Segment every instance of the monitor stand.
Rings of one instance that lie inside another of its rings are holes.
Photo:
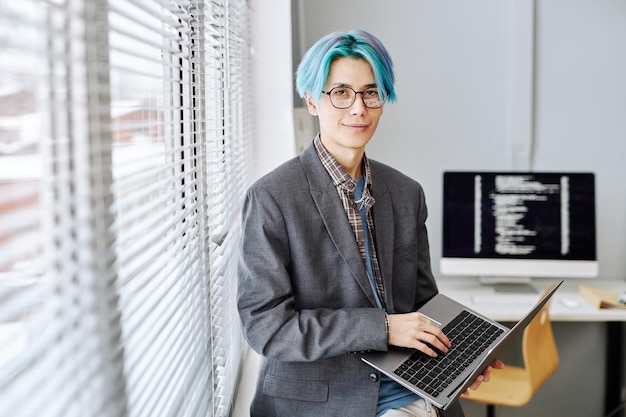
[[[481,276],[479,279],[479,284],[493,288],[495,292],[500,293],[532,294],[536,294],[540,292],[532,285],[532,281],[530,277],[502,277],[488,276],[490,277]]]

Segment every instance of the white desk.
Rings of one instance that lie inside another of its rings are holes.
[[[620,292],[626,290],[626,281],[591,279],[579,280],[571,279],[565,281],[552,298],[550,306],[551,321],[596,322],[608,322],[613,321],[626,322],[626,310],[600,310],[593,307],[578,294],[578,285],[583,284],[612,291]],[[440,292],[485,315],[495,320],[512,322],[519,320],[522,316],[532,305],[532,295],[526,294],[519,295],[525,301],[506,305],[483,301],[479,303],[480,299],[502,297],[508,299],[514,294],[508,293],[496,293],[493,286],[481,285],[477,278],[439,278],[438,285]],[[553,279],[539,279],[532,281],[531,285],[538,290],[537,296],[551,284],[559,280]],[[576,307],[566,307],[562,301],[564,299],[571,300],[577,303]]]
[[[626,280],[570,279],[565,281],[552,298],[550,306],[551,320],[555,322],[603,322],[607,325],[606,334],[606,391],[604,401],[605,415],[621,402],[621,393],[625,386],[624,375],[625,369],[623,352],[625,347],[624,324],[626,320],[626,310],[599,310],[592,306],[578,294],[578,286],[582,284],[607,290],[621,292],[626,290]],[[497,293],[494,286],[481,285],[477,278],[453,278],[445,277],[437,280],[440,292],[492,319],[503,322],[517,322],[532,305],[532,295],[521,293],[518,297],[521,301],[504,304],[498,301],[498,297],[510,301],[513,293]],[[556,281],[556,279],[538,279],[532,281],[531,286],[537,289],[536,299],[543,290]],[[576,307],[567,307],[563,300],[575,301]],[[624,416],[623,412],[614,416]]]

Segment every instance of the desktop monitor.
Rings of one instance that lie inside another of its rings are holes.
[[[535,277],[589,278],[597,276],[595,200],[595,179],[593,173],[553,172],[445,172],[443,179],[443,216],[442,257],[440,263],[441,273],[445,275],[476,276],[487,282],[526,282]]]

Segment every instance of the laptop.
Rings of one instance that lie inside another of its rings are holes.
[[[442,330],[451,341],[452,345],[448,352],[433,358],[417,350],[390,346],[388,352],[372,351],[364,353],[361,358],[366,363],[378,370],[439,408],[446,410],[501,353],[514,340],[522,335],[523,331],[552,296],[563,282],[562,279],[548,288],[530,310],[511,329],[482,315],[442,294],[437,294],[418,310]]]

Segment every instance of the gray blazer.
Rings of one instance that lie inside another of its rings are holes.
[[[336,189],[311,144],[301,155],[285,163],[255,183],[248,191],[242,213],[242,254],[239,264],[238,307],[245,335],[251,347],[262,356],[256,392],[251,405],[251,416],[319,417],[323,416],[374,417],[376,413],[380,374],[361,361],[358,351],[387,350],[384,311],[375,307],[375,299],[351,228]],[[423,190],[418,183],[390,167],[370,160],[373,181],[371,191],[376,202],[373,208],[376,248],[386,291],[385,300],[390,313],[412,312],[436,293],[437,289],[431,270],[426,227],[427,212]],[[459,404],[446,412],[446,416],[463,416]]]

